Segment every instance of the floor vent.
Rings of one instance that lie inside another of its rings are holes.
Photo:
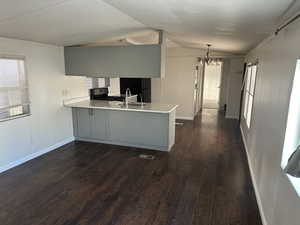
[[[155,156],[153,155],[145,154],[141,154],[140,153],[139,158],[149,160],[154,160],[155,158]]]

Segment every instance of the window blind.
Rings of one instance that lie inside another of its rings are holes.
[[[25,64],[24,59],[4,58],[0,58],[0,120],[3,120],[22,115],[30,114],[30,105],[27,80],[25,68]]]

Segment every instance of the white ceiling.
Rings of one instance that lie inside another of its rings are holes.
[[[131,42],[138,40],[146,42],[148,29],[161,29],[167,31],[168,37],[174,43],[181,46],[203,48],[206,43],[212,43],[213,49],[237,53],[246,52],[273,31],[283,14],[295,0],[177,0],[22,0],[0,0],[0,36],[60,45],[73,45],[122,39],[126,37]],[[153,35],[149,35],[149,39],[153,40]]]
[[[149,1],[133,0],[103,0],[112,5],[146,25],[158,29],[162,29],[168,32],[171,39],[180,43],[186,46],[195,47],[203,47],[207,43],[211,43],[215,49],[226,51],[241,52],[245,52],[255,45],[273,31],[278,21],[287,8],[289,7],[293,0],[201,0],[153,0]]]
[[[120,37],[129,34],[145,30],[146,26],[137,21],[106,3],[99,0],[9,0],[0,0],[0,36],[41,42],[59,45],[70,45],[79,44]]]

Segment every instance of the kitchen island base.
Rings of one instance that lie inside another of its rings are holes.
[[[74,135],[76,140],[118,145],[164,151],[170,151],[175,141],[175,116],[176,108],[166,113],[138,111],[115,110],[94,108],[80,108],[72,107]]]

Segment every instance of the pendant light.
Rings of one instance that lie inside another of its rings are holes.
[[[210,56],[210,50],[211,44],[207,44],[207,50],[205,58],[205,62],[208,64],[210,64],[212,62],[212,58]]]

